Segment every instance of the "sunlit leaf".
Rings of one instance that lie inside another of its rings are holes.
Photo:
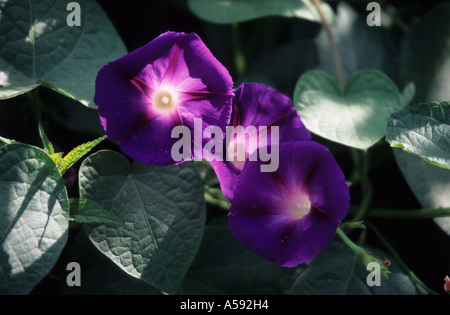
[[[318,22],[322,20],[312,0],[279,0],[275,1],[269,0],[189,0],[189,7],[199,17],[208,21],[216,23],[227,23],[240,22],[270,16],[274,16],[295,17]],[[322,2],[321,6],[328,21],[332,21],[334,16],[333,12],[330,6]]]
[[[81,26],[69,26],[66,22],[66,17],[72,12],[67,10],[67,2],[54,0],[48,1],[13,0],[15,1],[0,1],[0,99],[7,99],[26,92],[40,85],[49,87],[90,107],[96,107],[93,102],[95,78],[99,69],[108,62],[116,59],[126,53],[125,47],[110,21],[96,1],[78,0],[81,9],[80,16]]]
[[[60,255],[66,243],[68,235],[68,216],[69,208],[66,189],[56,166],[47,154],[39,148],[23,144],[10,144],[0,148],[0,290],[0,294],[27,294],[50,272]]]
[[[374,70],[362,70],[355,73],[349,78],[341,95],[339,87],[335,78],[321,71],[314,70],[306,73],[298,80],[294,94],[294,104],[307,128],[312,132],[327,139],[352,147],[363,149],[367,149],[376,143],[385,135],[387,123],[391,114],[399,111],[402,107],[399,93],[395,84],[382,72]]]
[[[105,135],[94,140],[83,144],[78,146],[71,151],[60,161],[58,165],[58,169],[60,170],[61,174],[63,174],[73,165],[84,156],[88,153],[97,145],[107,137],[106,135]]]
[[[433,102],[431,103],[414,105],[392,115],[389,121],[387,130],[386,139],[392,147],[398,147],[410,153],[418,155],[428,162],[443,168],[450,169],[450,104],[447,102]]]

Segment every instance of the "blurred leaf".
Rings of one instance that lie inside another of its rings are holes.
[[[317,22],[321,21],[320,15],[312,0],[279,0],[275,1],[271,0],[189,0],[188,4],[190,8],[198,17],[210,22],[217,23],[228,23],[241,22],[268,16],[274,16],[295,17]],[[328,21],[332,21],[334,17],[334,13],[328,4],[322,2],[321,6]]]
[[[411,190],[423,208],[429,208],[450,207],[450,170],[441,168],[433,165],[427,162],[418,156],[405,152],[394,147],[393,151],[397,164]],[[433,220],[450,236],[450,218],[446,217],[444,218],[437,218]]]
[[[447,102],[438,103],[434,102],[431,103],[414,105],[392,115],[389,121],[387,130],[386,139],[392,147],[398,147],[410,153],[418,155],[428,162],[437,166],[450,169],[450,104]]]
[[[314,69],[317,65],[317,54],[313,40],[304,38],[296,39],[280,42],[276,45],[271,44],[265,50],[259,49],[248,62],[251,75],[246,77],[242,78],[241,82],[257,82],[266,84],[287,95],[292,95],[297,81],[300,75],[309,70]],[[301,58],[299,58],[299,52],[301,52]]]
[[[398,55],[401,41],[394,32],[385,27],[368,27],[366,19],[369,12],[366,14],[355,11],[352,6],[345,2],[339,2],[337,5],[335,22],[331,26],[331,30],[335,39],[339,53],[342,65],[344,78],[347,79],[354,73],[360,70],[367,69],[376,69],[381,71],[395,81],[397,77],[398,67]],[[318,69],[330,74],[336,77],[336,71],[330,40],[326,29],[322,28],[315,40],[317,46],[320,63]]]
[[[281,272],[279,266],[263,259],[252,251],[244,247],[233,237],[229,228],[227,218],[222,216],[211,221],[205,229],[205,234],[199,252],[183,282],[181,287],[178,293],[183,294],[277,294],[281,294],[280,279]],[[223,275],[226,269],[226,276]]]
[[[297,273],[293,283],[286,293],[291,294],[324,295],[409,295],[424,294],[425,292],[416,285],[403,271],[396,262],[379,250],[373,250],[373,252],[383,259],[387,258],[391,261],[389,279],[390,280],[380,277],[381,286],[368,286],[366,280],[370,271],[367,271],[365,266],[358,261],[352,251],[343,243],[336,241],[332,241],[327,249],[321,253],[311,262],[301,266]]]
[[[71,198],[69,199],[70,211],[70,219],[77,222],[84,223],[121,223],[118,219],[113,216],[97,203],[95,201],[86,199]]]
[[[60,255],[66,243],[68,235],[68,216],[69,208],[67,194],[61,177],[55,165],[48,155],[40,149],[29,145],[21,144],[10,144],[0,148],[0,279],[0,294],[27,294],[50,272]]]
[[[433,101],[445,101],[450,99],[450,29],[448,26],[448,17],[450,14],[450,2],[444,2],[435,6],[426,13],[423,18],[413,25],[403,42],[401,50],[399,75],[401,84],[405,85],[412,81],[415,85],[416,93],[412,103],[421,103]]]
[[[406,108],[406,107],[410,105],[410,104],[414,98],[415,94],[415,84],[411,82],[407,84],[401,93],[402,107]]]
[[[380,71],[372,70],[362,70],[354,74],[348,79],[342,95],[335,79],[329,75],[318,70],[314,70],[306,73],[298,80],[294,94],[294,104],[307,128],[312,132],[327,139],[349,146],[361,149],[367,149],[377,142],[385,135],[386,125],[391,114],[400,110],[401,106],[400,96],[396,86],[389,78]]]
[[[37,87],[41,84],[79,101],[87,106],[95,108],[93,101],[95,80],[97,73],[102,66],[126,53],[126,48],[113,26],[96,1],[81,0],[77,1],[81,8],[81,26],[67,26],[66,19],[71,12],[66,10],[67,2],[54,0],[39,1],[15,0],[0,2],[0,63],[0,99],[7,99],[26,92]]]
[[[159,167],[141,164],[136,161],[131,165],[123,155],[112,151],[100,151],[86,158],[80,169],[80,198],[94,200],[123,223],[119,224],[88,224],[86,230],[89,238],[97,248],[127,273],[165,292],[174,293],[180,284],[198,251],[203,233],[206,212],[201,180],[199,175],[191,163],[185,163],[175,166]]]
[[[71,151],[59,162],[58,167],[58,168],[63,176],[64,175],[66,171],[80,159],[88,153],[97,145],[102,141],[108,137],[105,134],[104,136],[78,146]]]

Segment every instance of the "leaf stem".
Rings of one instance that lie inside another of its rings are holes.
[[[338,82],[341,94],[342,95],[344,90],[345,82],[344,75],[341,58],[340,56],[338,47],[334,36],[329,23],[327,20],[325,15],[320,4],[320,0],[314,0],[314,4],[318,11],[322,21],[322,23],[325,29],[331,45],[333,56]]]
[[[367,222],[369,228],[373,231],[383,244],[393,257],[414,281],[429,293],[434,295],[438,295],[436,292],[426,286],[426,284],[422,282],[406,264],[392,246],[373,225],[369,222]]]

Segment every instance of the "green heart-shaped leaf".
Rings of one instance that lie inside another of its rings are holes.
[[[349,146],[365,150],[375,144],[385,135],[387,123],[392,113],[399,111],[401,107],[400,94],[395,84],[385,75],[381,72],[376,70],[362,70],[355,73],[349,78],[341,95],[340,90],[335,78],[321,71],[315,70],[306,73],[298,80],[294,94],[294,104],[307,128],[312,132],[327,139]]]
[[[399,147],[408,152],[418,155],[428,162],[435,165],[443,168],[450,169],[450,103],[446,102],[434,102],[426,104],[420,104],[414,105],[397,113],[394,113],[389,121],[387,130],[386,139],[392,147]]]
[[[86,225],[86,230],[90,239],[97,248],[127,273],[165,292],[174,293],[183,279],[195,256],[199,247],[203,233],[206,213],[201,178],[191,163],[161,167],[146,165],[136,162],[131,165],[123,155],[112,151],[100,151],[86,158],[80,169],[80,198],[94,200],[122,223],[118,224],[110,223]]]
[[[106,15],[96,1],[78,0],[81,26],[68,26],[67,21],[68,15],[75,12],[66,9],[68,2],[55,0],[41,1],[13,0],[15,1],[0,1],[0,99],[6,99],[26,92],[42,84],[79,101],[89,107],[96,107],[93,102],[95,78],[99,69],[108,62],[116,59],[126,53],[126,49],[121,39]]]
[[[205,232],[199,252],[183,282],[180,291],[184,294],[232,294],[236,295],[255,294],[281,294],[280,279],[280,269],[278,265],[263,259],[252,251],[242,245],[234,238],[228,225],[228,220],[226,216],[221,216],[211,220],[206,227]],[[221,268],[226,268],[227,272],[227,276],[225,278]]]
[[[119,223],[121,222],[114,217],[102,207],[94,201],[85,199],[72,198],[69,200],[70,212],[70,219],[77,222],[82,223]]]
[[[391,262],[389,280],[383,278],[377,273],[380,282],[380,286],[368,286],[367,279],[373,279],[373,275],[371,275],[364,265],[358,261],[353,252],[344,244],[338,241],[333,240],[325,251],[321,252],[314,260],[307,264],[300,266],[298,271],[291,286],[287,291],[287,294],[297,295],[301,294],[318,295],[391,295],[395,294],[410,295],[426,294],[426,292],[420,287],[415,284],[407,274],[405,274],[399,263],[380,250],[374,249],[372,251],[383,259],[388,258]]]
[[[162,295],[160,291],[144,282],[132,277],[125,273],[116,265],[98,250],[91,242],[85,233],[78,233],[74,238],[73,242],[67,252],[62,259],[61,264],[64,266],[71,262],[76,262],[80,264],[81,268],[81,286],[69,286],[64,283],[61,287],[61,294],[66,295],[123,295]]]
[[[450,170],[439,167],[427,162],[422,158],[416,155],[408,153],[398,148],[393,148],[393,152],[398,166],[411,190],[423,208],[439,208],[450,207],[450,179]],[[441,228],[445,232],[450,235],[450,217],[434,218],[434,220]]]
[[[68,235],[68,221],[69,209],[67,193],[60,174],[51,158],[41,149],[28,145],[15,143],[0,147],[0,294],[27,294],[50,272],[60,255],[66,243]]]

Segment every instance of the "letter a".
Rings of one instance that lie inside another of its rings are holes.
[[[191,157],[191,134],[189,128],[186,126],[177,126],[173,128],[171,134],[171,138],[176,138],[182,135],[181,139],[174,143],[171,149],[171,156],[174,162],[179,162],[183,160],[189,160]],[[180,153],[180,149],[182,149],[182,153]]]
[[[71,27],[74,26],[81,26],[81,11],[80,4],[77,2],[71,2],[67,4],[66,10],[69,11],[73,11],[67,15],[66,21],[67,25]]]
[[[373,26],[381,26],[381,11],[380,4],[376,2],[369,2],[366,8],[367,11],[372,11],[367,17],[366,21],[368,26],[372,27]]]
[[[374,286],[381,286],[380,271],[380,267],[379,263],[375,262],[371,262],[367,264],[366,270],[371,271],[367,276],[366,280],[366,284],[371,287]]]
[[[67,274],[66,281],[67,285],[71,287],[76,286],[81,286],[81,270],[80,265],[76,262],[71,262],[67,265],[66,269],[67,271],[72,270],[68,275]]]

